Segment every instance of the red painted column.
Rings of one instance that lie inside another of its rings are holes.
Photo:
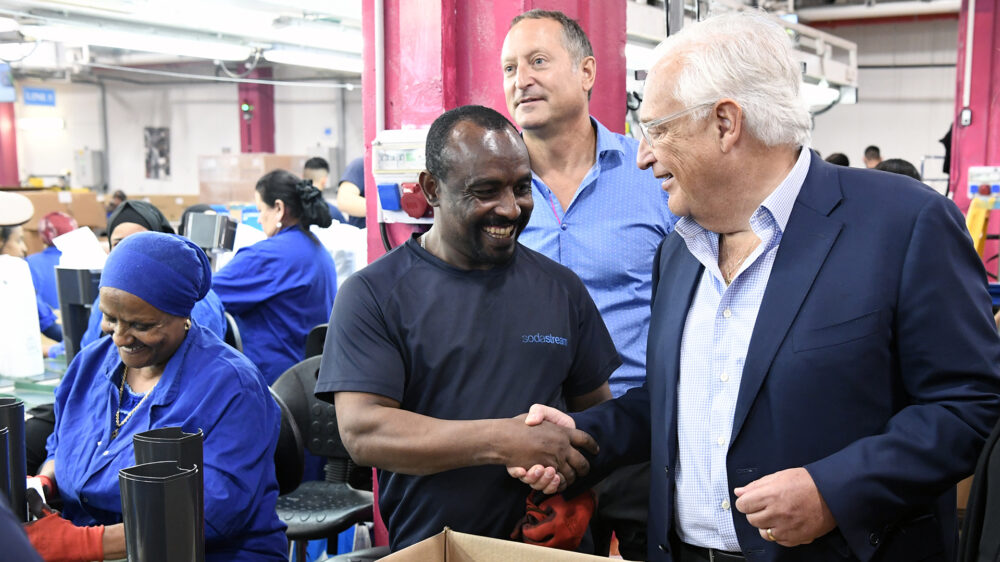
[[[444,111],[465,104],[485,105],[507,115],[500,66],[500,51],[512,18],[523,12],[535,8],[561,11],[578,20],[592,42],[597,60],[597,80],[591,102],[591,113],[611,130],[623,133],[625,120],[625,75],[626,5],[624,1],[591,2],[587,0],[520,0],[505,2],[486,0],[432,0],[421,2],[383,0],[385,79],[385,128],[427,127]],[[366,185],[374,186],[371,171],[371,144],[375,136],[375,0],[363,0],[364,66],[362,79],[366,159]],[[376,222],[376,196],[367,196],[369,233],[369,261],[383,255],[384,249]],[[403,225],[390,225],[389,237],[393,247],[404,241],[413,228]]]
[[[977,0],[975,8],[972,44],[972,59],[969,107],[972,111],[971,122],[968,126],[961,126],[960,118],[963,107],[963,90],[965,82],[965,68],[969,11],[969,0],[963,0],[959,21],[956,100],[951,154],[950,185],[956,203],[964,212],[969,205],[967,173],[970,166],[1000,166],[1000,68],[1000,11],[995,1]],[[995,235],[1000,231],[1000,214],[994,210],[991,214],[988,232]],[[998,248],[996,241],[989,240],[983,253],[987,259],[997,254]],[[995,275],[997,269],[997,262],[992,262],[986,265]]]
[[[275,153],[274,95],[274,86],[267,84],[251,84],[239,83],[238,88],[238,110],[241,114],[240,131],[241,153]],[[250,73],[249,78],[268,79],[272,77],[272,68],[261,68]],[[241,108],[242,104],[248,104],[253,110],[245,111]]]
[[[19,186],[19,181],[16,141],[16,133],[14,107],[14,103],[0,103],[0,186],[7,187]]]

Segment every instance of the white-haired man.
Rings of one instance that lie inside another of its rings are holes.
[[[602,449],[591,465],[593,478],[616,464],[652,457],[648,558],[683,562],[709,560],[797,561],[953,559],[956,541],[954,484],[973,470],[977,456],[1000,411],[1000,340],[992,323],[984,271],[953,203],[910,178],[830,165],[808,150],[810,119],[799,100],[800,77],[786,32],[766,15],[731,13],[688,26],[658,48],[640,112],[643,134],[637,163],[661,178],[673,212],[682,217],[656,257],[646,386],[570,418],[536,405],[528,423],[543,418],[575,425],[593,435]]]

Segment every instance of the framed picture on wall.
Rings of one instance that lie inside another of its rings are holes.
[[[146,178],[151,179],[165,179],[170,177],[170,138],[169,127],[144,127],[145,164]]]

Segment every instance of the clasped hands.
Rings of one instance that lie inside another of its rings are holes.
[[[589,463],[580,451],[582,450],[594,455],[598,454],[599,448],[591,435],[576,429],[574,420],[568,415],[555,408],[535,403],[527,413],[513,419],[523,421],[526,426],[535,427],[547,422],[569,432],[571,446],[561,451],[567,462],[558,464],[554,463],[537,463],[537,456],[528,458],[527,464],[514,462],[507,465],[508,474],[544,494],[553,494],[563,490],[579,476],[587,475],[589,468]]]
[[[805,468],[797,467],[772,473],[734,490],[737,497],[735,506],[759,532],[763,539],[787,547],[807,544],[833,530],[837,525],[833,515],[819,491],[812,477]],[[536,464],[528,468],[517,466],[507,466],[508,473],[534,489],[550,494],[563,490],[578,474],[583,475],[587,472],[564,473],[562,468],[551,464],[546,465]],[[530,408],[529,413],[518,417],[531,427],[546,421],[575,431],[575,422],[569,415],[548,406],[536,404]],[[586,449],[596,455],[596,442],[593,449]],[[593,442],[589,435],[581,431],[585,435]]]

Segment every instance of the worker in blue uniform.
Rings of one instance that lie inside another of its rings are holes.
[[[195,302],[206,294],[211,284],[211,269],[206,254],[189,240],[175,235],[147,232],[129,236],[110,254],[102,276],[100,305],[104,316],[104,329],[113,335],[82,350],[71,363],[56,392],[56,427],[47,444],[49,457],[40,471],[44,483],[58,491],[65,505],[61,516],[54,513],[26,527],[31,543],[46,559],[85,560],[123,558],[125,546],[118,478],[118,470],[134,465],[133,435],[155,428],[178,426],[189,432],[203,431],[206,560],[284,560],[287,541],[275,510],[278,491],[273,459],[281,416],[256,366],[189,317]]]
[[[336,269],[331,255],[308,229],[314,224],[326,229],[331,223],[329,209],[317,188],[287,171],[275,170],[263,176],[257,183],[255,195],[261,225],[267,238],[251,246],[239,250],[230,262],[214,275],[213,288],[224,304],[226,310],[236,318],[244,345],[244,352],[260,369],[269,385],[287,369],[305,358],[305,339],[311,329],[329,319],[337,289]]]
[[[111,250],[126,237],[134,233],[150,231],[174,234],[174,229],[159,209],[150,203],[134,200],[126,200],[116,207],[109,219],[107,228],[109,245]],[[197,301],[191,315],[200,325],[222,338],[226,335],[226,324],[222,302],[214,292],[210,290],[203,300]],[[80,349],[100,339],[103,335],[101,328],[102,315],[100,311],[99,296],[92,305],[87,327],[80,341]],[[49,350],[49,356],[53,357],[65,351],[63,346],[55,346]]]
[[[45,247],[41,252],[29,255],[25,258],[29,265],[36,292],[51,309],[59,309],[59,304],[55,272],[55,268],[59,263],[61,256],[61,252],[54,244],[53,239],[76,229],[78,225],[74,218],[65,213],[56,211],[47,214],[38,221],[38,233]]]

